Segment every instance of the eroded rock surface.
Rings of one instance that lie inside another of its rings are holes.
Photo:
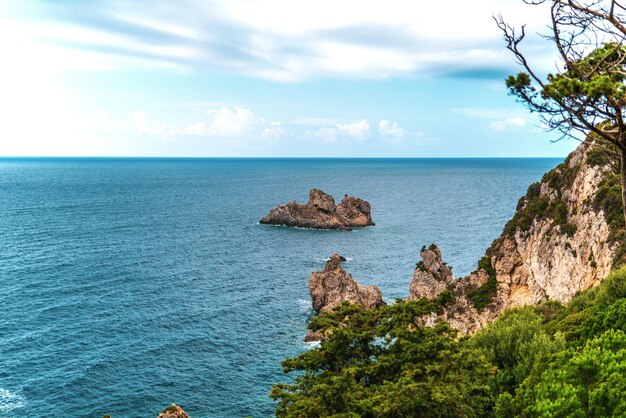
[[[182,408],[175,404],[172,404],[166,408],[159,414],[157,418],[190,418],[190,417]]]
[[[308,283],[314,311],[318,313],[326,312],[331,310],[345,301],[363,306],[366,308],[373,308],[384,304],[381,291],[377,286],[364,286],[360,285],[343,268],[341,263],[346,260],[337,253],[333,253],[329,260],[326,262],[322,271],[312,272]]]
[[[417,264],[410,286],[410,291],[409,300],[416,300],[424,297],[429,298],[435,298],[450,286],[453,284],[453,276],[451,271],[443,261],[441,253],[439,249],[436,245],[432,244],[429,248],[423,247],[420,253],[422,261]]]
[[[434,298],[446,290],[450,291],[452,299],[439,314],[430,314],[425,323],[434,323],[438,320],[445,320],[463,333],[471,333],[482,328],[508,308],[556,300],[566,303],[578,292],[595,286],[618,263],[623,262],[618,251],[620,243],[614,238],[615,234],[607,222],[607,216],[597,198],[599,190],[611,177],[614,170],[607,161],[591,153],[595,150],[593,142],[585,142],[569,155],[564,163],[544,175],[541,181],[530,186],[526,195],[521,198],[516,211],[499,238],[495,240],[479,263],[477,270],[466,277],[456,280],[448,279],[444,271],[440,270],[443,263],[440,252],[432,248],[421,252],[423,261],[415,271],[410,289],[410,299]]]
[[[334,252],[326,263],[322,271],[316,271],[311,274],[308,284],[313,307],[317,314],[330,311],[337,306],[345,302],[357,304],[369,309],[378,307],[385,304],[382,298],[382,294],[380,290],[377,286],[366,286],[360,285],[343,268],[341,264],[346,259]],[[320,333],[309,331],[304,341],[319,341],[323,339],[324,335]]]
[[[281,205],[271,210],[268,215],[261,219],[260,224],[282,225],[292,227],[324,229],[351,230],[356,227],[364,227],[374,225],[371,218],[371,207],[369,203],[361,199],[345,195],[341,202],[337,206],[333,197],[318,189],[312,189],[309,193],[309,201],[305,205],[295,202]]]

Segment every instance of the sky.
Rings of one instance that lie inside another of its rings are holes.
[[[556,50],[538,34],[547,32],[548,12],[544,7],[525,5],[522,0],[374,1],[335,0],[89,1],[0,0],[0,156],[147,156],[196,157],[563,157],[578,144],[572,140],[559,140],[505,90],[504,77],[520,71],[492,18],[500,13],[513,25],[528,25],[524,49],[542,74],[556,70]]]

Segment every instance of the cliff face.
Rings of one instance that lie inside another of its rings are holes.
[[[350,230],[355,227],[364,227],[374,225],[372,221],[370,204],[364,200],[346,195],[337,206],[333,197],[316,188],[309,191],[309,201],[305,205],[294,202],[278,206],[270,211],[268,215],[260,220],[260,224],[282,225],[292,227],[298,227],[320,229]]]
[[[505,227],[501,236],[494,241],[474,273],[458,280],[441,280],[436,273],[417,267],[411,286],[411,298],[434,297],[446,289],[452,293],[454,300],[443,309],[443,313],[426,318],[428,324],[440,319],[449,321],[451,325],[464,333],[471,333],[481,328],[507,308],[538,303],[548,300],[569,301],[576,292],[595,286],[613,267],[623,262],[624,244],[623,217],[615,215],[616,177],[608,156],[591,142],[582,143],[561,165],[545,174],[540,182],[530,186],[526,195],[521,198],[514,216]],[[424,283],[434,283],[426,291]]]

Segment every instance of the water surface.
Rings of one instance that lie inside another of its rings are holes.
[[[436,242],[456,275],[468,274],[514,211],[517,200],[531,183],[560,161],[552,159],[428,159],[424,160],[354,159],[0,159],[0,417],[65,415],[79,417],[152,417],[172,401],[181,405],[194,417],[271,416],[275,406],[268,396],[272,384],[285,379],[278,362],[307,348],[302,341],[311,311],[307,283],[310,272],[321,268],[326,257],[336,250],[349,259],[345,268],[362,283],[379,285],[386,300],[406,296],[420,246]],[[259,225],[258,220],[277,204],[295,200],[306,201],[310,187],[320,188],[340,199],[345,192],[370,201],[376,227],[350,232],[301,230]]]

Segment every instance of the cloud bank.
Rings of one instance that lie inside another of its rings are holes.
[[[402,75],[415,76],[498,77],[514,68],[512,57],[505,51],[501,36],[492,19],[492,14],[501,13],[513,23],[528,23],[527,33],[545,30],[545,13],[518,0],[482,0],[478,2],[451,0],[444,2],[408,2],[404,0],[377,2],[319,0],[314,2],[275,0],[217,0],[211,1],[183,0],[175,2],[162,0],[126,2],[112,1],[86,2],[56,2],[40,0],[21,7],[13,2],[9,15],[20,15],[19,23],[11,22],[10,31],[59,51],[65,57],[59,65],[84,70],[112,70],[137,66],[195,71],[202,69],[215,69],[253,77],[288,82],[323,77],[352,77],[375,78]],[[550,65],[549,43],[529,39],[530,54]]]

